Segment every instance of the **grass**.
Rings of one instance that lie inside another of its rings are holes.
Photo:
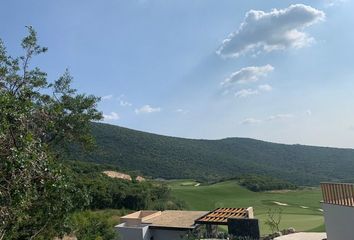
[[[261,234],[266,234],[270,231],[264,223],[267,218],[267,212],[269,208],[281,208],[283,211],[281,224],[281,228],[293,227],[298,231],[324,231],[323,215],[320,209],[321,191],[317,188],[312,188],[300,190],[272,192],[252,192],[240,186],[234,181],[228,181],[210,185],[203,185],[196,187],[191,184],[182,184],[194,181],[191,180],[177,180],[169,182],[173,195],[178,198],[185,201],[189,210],[211,210],[218,207],[246,207],[253,206],[256,218],[260,219],[261,227]],[[280,206],[273,202],[285,203],[288,206]],[[307,208],[302,208],[302,206]]]
[[[169,180],[167,181],[170,187],[177,188],[180,186],[183,187],[190,186],[194,186],[200,183],[196,181],[191,179],[184,179],[182,180]]]

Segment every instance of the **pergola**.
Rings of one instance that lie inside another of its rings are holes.
[[[217,232],[217,225],[227,225],[229,234],[236,236],[250,237],[253,239],[259,239],[259,227],[258,220],[254,219],[253,212],[253,207],[247,208],[218,208],[202,216],[195,220],[195,224],[205,225],[207,234],[207,237],[213,237]]]
[[[194,222],[197,224],[202,224],[221,225],[228,225],[228,218],[248,218],[248,213],[246,208],[218,208],[214,210],[199,218]]]

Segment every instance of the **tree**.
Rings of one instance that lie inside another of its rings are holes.
[[[27,27],[29,34],[22,40],[23,56],[15,58],[8,55],[2,41],[0,39],[0,240],[11,239],[48,239],[52,236],[58,236],[64,233],[69,214],[79,207],[85,205],[85,192],[76,188],[74,183],[70,181],[70,175],[60,164],[61,157],[58,146],[65,146],[69,144],[76,143],[84,147],[92,146],[93,140],[90,134],[90,122],[100,120],[102,115],[96,108],[99,98],[90,95],[80,94],[70,86],[72,78],[67,70],[58,80],[50,84],[47,80],[47,74],[37,67],[30,69],[30,62],[32,58],[47,51],[47,48],[42,47],[37,44],[37,35],[33,27]]]
[[[83,211],[83,212],[72,214],[71,221],[72,231],[78,239],[93,240],[100,240],[117,239],[117,234],[114,228],[114,224],[109,221],[109,216],[103,213],[94,213],[90,211]]]

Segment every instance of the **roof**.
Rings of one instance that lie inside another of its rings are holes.
[[[179,230],[183,230],[194,229],[197,224],[227,225],[228,218],[253,218],[253,210],[250,206],[250,208],[218,208],[212,211],[180,211],[176,210],[156,211],[138,211],[125,216],[121,217],[121,223],[125,223],[125,226],[135,227],[143,225],[147,225],[152,228],[161,228]]]
[[[195,223],[200,224],[213,224],[226,225],[227,223],[227,219],[230,218],[248,218],[248,212],[246,208],[217,208],[196,220]]]
[[[145,221],[146,220],[152,217],[159,216],[161,213],[161,211],[157,211],[143,210],[144,211],[139,211],[131,213],[127,215],[120,217],[121,221],[132,220],[139,220],[139,222]]]
[[[201,211],[183,211],[167,210],[162,212],[161,213],[161,214],[145,221],[142,223],[149,224],[150,224],[150,227],[155,228],[170,228],[189,229],[193,229],[195,225],[195,220],[209,212]]]

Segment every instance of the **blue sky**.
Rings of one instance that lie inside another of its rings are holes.
[[[1,5],[0,24],[0,36],[12,55],[21,54],[19,42],[26,33],[25,25],[32,25],[37,30],[40,43],[49,48],[48,53],[33,60],[33,66],[38,65],[49,74],[49,80],[56,79],[68,67],[74,77],[74,86],[82,92],[103,96],[98,108],[105,114],[105,122],[135,129],[180,137],[217,139],[227,137],[248,137],[277,142],[346,147],[354,147],[354,71],[352,60],[354,55],[353,4],[352,0],[325,0],[309,1],[265,0],[251,1],[217,0],[130,0],[82,1],[4,0]]]

